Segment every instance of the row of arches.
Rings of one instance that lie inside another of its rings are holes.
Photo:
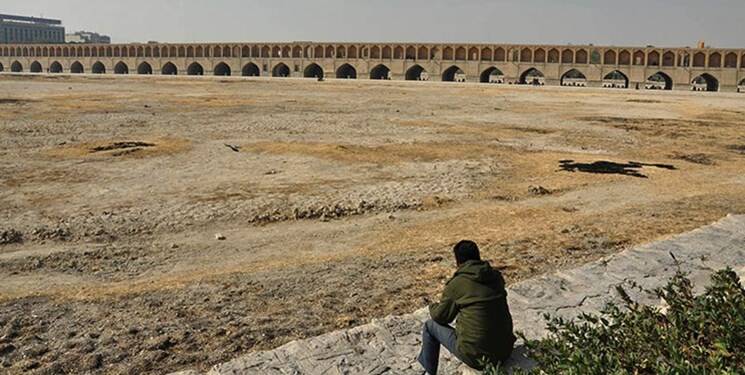
[[[336,78],[357,79],[357,74],[356,68],[349,64],[344,64],[337,69]],[[304,71],[304,76],[308,78],[324,78],[324,69],[314,63],[307,66]],[[382,64],[377,66],[371,71],[370,78],[375,79],[389,79],[390,68]],[[291,68],[283,63],[279,63],[272,68],[272,77],[291,77]],[[248,63],[241,70],[241,76],[261,76],[261,71],[259,66],[253,63]],[[228,64],[220,62],[213,69],[213,74],[217,76],[231,76],[233,72]],[[187,67],[186,75],[199,76],[204,75],[205,70],[201,64],[194,62]],[[168,62],[161,67],[161,75],[178,75],[179,71],[176,65],[172,62]],[[153,67],[147,62],[142,62],[137,66],[136,73],[142,75],[148,75],[153,74]],[[113,74],[130,74],[129,66],[123,62],[118,62],[113,69]],[[107,72],[104,64],[100,61],[94,63],[91,67],[90,73],[97,74],[103,74]],[[80,61],[75,61],[70,66],[70,72],[74,74],[82,74],[86,72]],[[54,61],[49,66],[48,73],[61,73],[65,70],[60,62]],[[30,65],[29,72],[34,73],[43,73],[43,67],[37,60]],[[18,61],[11,63],[10,72],[20,73],[24,71],[23,65]],[[0,65],[0,72],[4,70],[1,63]]]
[[[172,58],[248,58],[369,59],[471,61],[521,62],[526,63],[599,64],[607,65],[640,66],[735,68],[745,68],[745,52],[728,51],[677,49],[633,49],[594,47],[546,47],[534,46],[528,47],[420,45],[216,45],[145,45],[72,46],[13,46],[0,48],[0,56],[15,57],[139,57]]]
[[[691,83],[693,91],[719,91],[719,81],[707,72],[696,77]],[[649,89],[673,90],[673,79],[664,72],[657,72],[648,78],[644,88]],[[561,86],[586,86],[587,78],[579,69],[570,69],[561,76],[560,81]],[[603,87],[629,88],[629,79],[623,72],[616,70],[603,77]],[[536,68],[530,68],[521,74],[517,83],[522,84],[545,85],[545,75]],[[480,83],[504,83],[504,73],[496,67],[489,67],[481,73],[479,79]],[[460,67],[453,65],[442,72],[442,81],[448,82],[467,81],[466,75]],[[391,78],[391,69],[384,64],[377,64],[369,73],[369,79],[386,80]],[[405,74],[405,80],[428,80],[428,72],[418,64],[409,68]],[[336,71],[336,79],[357,79],[357,69],[349,64],[343,64]],[[323,79],[325,73],[322,67],[314,62],[304,68],[303,77]],[[275,77],[289,77],[291,73],[290,67],[283,63],[279,63],[272,68],[271,75]],[[242,69],[241,76],[261,76],[261,69],[255,63],[248,63]],[[214,67],[213,72],[215,76],[230,76],[233,72],[228,64],[221,62]],[[205,71],[201,64],[194,62],[187,67],[186,75],[203,76]],[[178,75],[178,67],[170,61],[161,67],[161,75]],[[136,73],[142,75],[153,75],[153,67],[147,62],[142,62],[137,66]],[[113,69],[113,74],[130,74],[129,66],[123,62],[118,62]],[[106,74],[106,67],[102,62],[96,62],[91,67],[91,74]],[[76,60],[70,67],[70,72],[74,74],[86,73],[83,65]],[[49,64],[49,73],[61,73],[65,70],[57,60]],[[33,61],[28,70],[33,73],[43,73],[43,66],[37,61]],[[10,72],[24,72],[23,65],[15,60],[10,67]],[[738,84],[745,87],[745,79]],[[4,68],[0,63],[0,73]]]

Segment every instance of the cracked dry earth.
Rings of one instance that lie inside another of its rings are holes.
[[[436,297],[453,266],[448,249],[463,237],[480,242],[487,258],[504,271],[511,284],[556,270],[569,269],[636,245],[695,229],[727,215],[745,213],[745,96],[741,95],[424,83],[149,77],[0,76],[0,373],[159,373],[189,369],[203,370],[244,354],[277,347],[288,342],[366,323],[372,318],[410,313]]]

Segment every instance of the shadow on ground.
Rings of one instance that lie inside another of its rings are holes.
[[[590,163],[582,163],[571,160],[562,160],[559,162],[561,171],[574,172],[594,173],[601,174],[616,174],[642,178],[649,178],[640,171],[645,167],[652,167],[670,170],[677,170],[676,166],[665,164],[655,164],[635,162],[631,161],[627,163],[619,163],[607,161],[597,161]]]

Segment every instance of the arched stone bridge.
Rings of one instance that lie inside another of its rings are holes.
[[[410,80],[453,81],[471,81],[489,83],[551,85],[680,90],[745,92],[745,49],[735,49],[584,46],[454,44],[398,44],[293,42],[278,43],[164,44],[159,43],[108,45],[4,45],[0,47],[0,72],[60,73],[198,75],[228,75],[318,78],[323,77]]]

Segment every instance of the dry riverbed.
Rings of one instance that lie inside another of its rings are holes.
[[[488,258],[513,282],[553,270],[572,267],[622,249],[705,225],[729,213],[745,213],[745,95],[419,83],[109,77],[22,77],[0,76],[0,373],[154,373],[206,367],[251,351],[272,348],[292,340],[365,323],[373,318],[414,311],[433,299],[452,270],[449,248],[462,237],[478,240]]]

